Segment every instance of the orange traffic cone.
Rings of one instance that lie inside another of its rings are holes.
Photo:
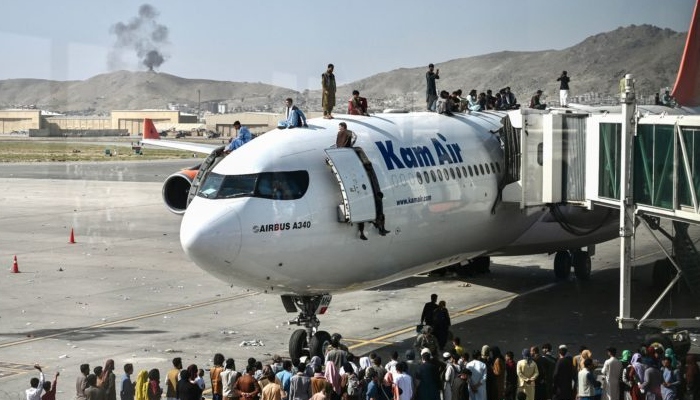
[[[75,244],[74,231],[72,227],[70,234],[69,244]]]
[[[18,273],[20,272],[18,266],[17,256],[16,255],[14,256],[13,265],[11,271],[13,273]]]

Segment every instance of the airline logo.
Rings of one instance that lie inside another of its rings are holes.
[[[389,140],[375,142],[376,145],[382,156],[388,170],[398,169],[427,167],[446,164],[463,163],[460,145],[456,143],[448,143],[447,139],[441,134],[437,133],[437,138],[431,138],[431,146],[395,147],[393,141]]]

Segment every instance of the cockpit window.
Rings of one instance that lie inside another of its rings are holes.
[[[308,188],[309,178],[307,171],[293,171],[289,172],[268,172],[257,174],[235,175],[223,175],[211,172],[203,182],[197,194],[198,196],[213,199],[248,197],[256,197],[281,200],[292,200],[302,198]]]

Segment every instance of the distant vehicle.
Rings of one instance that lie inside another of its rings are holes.
[[[219,132],[209,130],[209,131],[206,132],[206,138],[209,139],[217,138],[221,135],[220,134]]]

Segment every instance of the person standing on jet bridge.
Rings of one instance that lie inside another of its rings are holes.
[[[563,71],[561,75],[556,81],[560,81],[560,105],[563,107],[567,107],[568,103],[569,83],[570,79],[567,75],[567,71]]]
[[[334,69],[334,64],[328,64],[327,71],[322,74],[322,106],[324,115],[323,116],[324,119],[333,119],[332,110],[335,106],[336,84],[335,77],[333,73]]]
[[[436,111],[436,104],[438,97],[435,80],[440,78],[439,75],[439,69],[434,70],[434,64],[430,63],[428,67],[428,71],[426,73],[426,82],[427,84],[426,95],[427,111]]]

